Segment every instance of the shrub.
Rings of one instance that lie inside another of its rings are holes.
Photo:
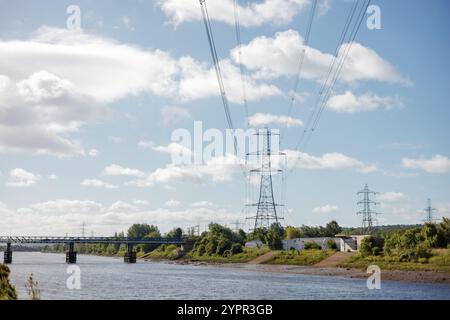
[[[306,242],[304,245],[304,249],[307,250],[313,249],[317,249],[319,250],[323,248],[318,244],[315,242]]]
[[[372,236],[369,236],[364,238],[361,242],[361,244],[359,250],[361,255],[364,256],[376,256],[380,254],[381,252],[381,248],[383,245],[383,240],[379,238],[376,238]]]
[[[17,298],[15,287],[10,284],[9,280],[9,276],[10,272],[9,268],[5,265],[0,264],[0,300],[16,300]]]
[[[242,253],[243,251],[242,245],[239,243],[234,243],[231,247],[231,253],[234,254]]]
[[[335,241],[331,239],[327,240],[325,244],[328,249],[337,250],[337,245]]]

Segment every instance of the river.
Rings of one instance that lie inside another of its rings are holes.
[[[158,262],[149,262],[139,261],[135,264],[126,264],[119,258],[78,255],[77,265],[81,272],[81,289],[67,289],[66,281],[69,276],[64,255],[33,252],[14,252],[11,268],[11,283],[16,286],[20,299],[27,299],[28,295],[24,284],[31,273],[36,281],[38,281],[42,299],[211,299],[408,299],[450,299],[450,285],[412,283],[382,280],[380,290],[367,290],[366,280],[335,277],[250,271],[210,266],[183,265]]]

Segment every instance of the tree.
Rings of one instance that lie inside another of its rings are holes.
[[[176,228],[167,233],[166,237],[169,238],[173,238],[178,239],[182,238],[183,235],[183,231],[180,227]]]
[[[285,235],[285,231],[279,223],[273,223],[270,227],[267,233],[266,240],[267,244],[271,250],[280,250],[283,248],[282,241],[284,239]]]
[[[342,229],[337,222],[333,220],[326,225],[325,230],[326,236],[333,237],[337,234],[341,233],[342,231]]]
[[[5,265],[0,264],[0,300],[16,300],[17,298],[17,294],[14,286],[11,285],[9,281],[9,276],[10,272],[9,268]]]
[[[127,236],[131,238],[142,238],[149,234],[153,232],[157,232],[160,236],[160,233],[158,227],[153,225],[143,224],[134,224],[128,229],[127,234]]]
[[[288,226],[287,228],[286,226],[286,235],[287,239],[291,240],[292,239],[299,238],[300,236],[300,231],[296,228],[292,226]]]

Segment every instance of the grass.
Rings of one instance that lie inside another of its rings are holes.
[[[303,250],[299,251],[297,250],[283,251],[279,251],[275,254],[274,258],[266,263],[269,264],[292,265],[313,265],[327,258],[335,253],[337,251],[331,250],[309,249],[311,250]]]
[[[141,255],[140,258],[147,258],[157,260],[175,260],[181,257],[181,248],[175,245],[161,245],[156,249],[149,253]]]
[[[439,271],[450,272],[450,250],[446,249],[442,250],[438,249],[433,251],[433,256],[420,262],[401,262],[395,257],[386,256],[384,255],[363,257],[359,254],[350,257],[346,262],[339,264],[339,267],[365,269],[370,265],[378,265],[380,268],[390,270],[400,270],[423,271]]]
[[[205,255],[201,256],[188,254],[186,258],[192,261],[201,261],[215,263],[243,263],[248,262],[270,251],[270,249],[266,247],[260,248],[242,248],[245,250],[241,253],[236,254],[226,257],[218,255]]]

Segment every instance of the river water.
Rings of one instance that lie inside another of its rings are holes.
[[[20,299],[27,299],[28,295],[24,284],[31,273],[36,281],[38,281],[42,299],[211,299],[382,299],[450,299],[450,285],[422,284],[382,280],[380,290],[368,290],[366,284],[366,280],[337,277],[261,272],[210,266],[185,265],[139,261],[135,264],[126,264],[119,258],[79,255],[77,264],[81,272],[81,289],[68,289],[66,282],[71,275],[67,273],[67,266],[64,254],[53,254],[33,252],[14,252],[11,268],[11,283],[16,286]]]

